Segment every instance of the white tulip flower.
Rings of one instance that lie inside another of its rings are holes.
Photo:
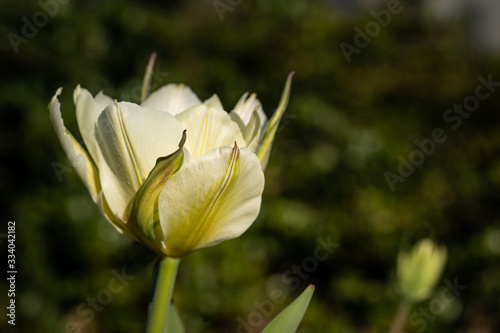
[[[236,238],[249,228],[259,214],[264,183],[264,171],[277,127],[287,105],[291,81],[291,74],[287,81],[278,109],[269,122],[256,95],[244,94],[230,113],[225,112],[217,94],[202,102],[190,88],[182,84],[168,84],[150,95],[141,105],[125,102],[117,102],[100,92],[94,98],[89,91],[78,86],[73,93],[78,125],[85,149],[64,126],[58,98],[61,88],[56,93],[49,106],[51,120],[65,153],[104,216],[121,232],[151,248],[162,257],[182,257],[195,250],[215,245],[225,240]]]

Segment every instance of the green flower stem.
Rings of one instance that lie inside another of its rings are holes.
[[[160,260],[155,285],[154,293],[149,315],[147,331],[149,333],[164,333],[167,326],[168,313],[171,301],[178,267],[180,259],[167,257]]]
[[[407,301],[403,301],[400,305],[398,309],[397,313],[395,317],[391,328],[390,333],[402,333],[406,325],[411,308],[411,304]]]

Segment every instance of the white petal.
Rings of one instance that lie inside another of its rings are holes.
[[[182,136],[183,129],[178,121],[174,117],[167,113],[149,109],[130,103],[123,102],[110,105],[99,116],[96,129],[96,133],[101,153],[98,166],[101,178],[103,192],[111,210],[117,217],[123,218],[127,206],[156,163],[156,159],[170,154],[177,150],[179,142]]]
[[[101,91],[94,97],[95,102],[103,109],[110,104],[111,104],[115,101],[113,99],[106,95]]]
[[[90,154],[96,163],[99,155],[98,152],[98,147],[95,134],[95,129],[98,117],[106,106],[113,103],[112,99],[100,92],[94,99],[88,90],[82,88],[78,85],[73,94],[73,97],[76,108],[76,116],[80,132]]]
[[[191,89],[183,84],[167,84],[151,94],[149,96],[141,105],[148,108],[170,113],[171,115],[175,115],[197,104],[201,104],[201,101]]]
[[[192,157],[197,157],[202,155],[206,152],[219,147],[224,146],[233,147],[235,140],[240,147],[246,147],[247,145],[237,124],[233,122],[228,113],[216,107],[199,104],[177,115],[176,117],[187,131],[187,140],[185,146],[190,153]]]
[[[220,100],[216,93],[208,99],[203,102],[203,104],[211,106],[214,106],[222,110],[224,110],[224,109]]]
[[[256,98],[256,94],[252,94],[247,99],[248,92],[241,97],[234,108],[231,112],[237,113],[246,125],[250,122],[254,110],[258,111],[262,126],[267,122],[267,117],[264,112],[260,101]]]
[[[74,168],[88,190],[94,202],[97,202],[101,186],[99,180],[99,173],[88,154],[76,140],[70,132],[65,128],[60,109],[60,103],[58,99],[62,89],[59,88],[51,101],[49,108],[51,120],[57,135],[66,154],[71,164]]]
[[[131,238],[138,241],[137,237],[133,233],[129,231],[127,226],[124,221],[116,217],[111,211],[102,191],[101,190],[98,197],[97,204],[101,213],[110,223],[117,231],[121,233],[126,235]]]
[[[247,148],[251,151],[255,153],[257,151],[261,136],[263,126],[262,125],[258,111],[254,110],[251,118],[248,124],[244,124],[242,120],[238,114],[233,112],[229,114],[233,122],[237,123],[242,133],[244,138],[247,143]]]
[[[258,215],[260,209],[261,197],[264,187],[264,177],[259,160],[256,155],[244,148],[240,149],[236,148],[224,147],[215,149],[200,157],[193,160],[174,175],[166,184],[159,197],[158,203],[160,220],[165,237],[165,250],[167,255],[178,257],[183,256],[197,249],[212,246],[223,241],[237,237],[249,228]]]

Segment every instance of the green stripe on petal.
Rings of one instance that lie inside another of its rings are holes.
[[[233,121],[228,113],[217,107],[212,105],[199,104],[175,116],[176,118],[189,133],[195,133],[187,138],[186,147],[192,157],[198,157],[213,149],[224,146],[232,146],[235,140],[239,146],[246,147],[247,144],[240,129],[237,124]]]
[[[260,144],[257,150],[257,155],[262,164],[263,170],[266,166],[272,146],[276,131],[279,125],[279,123],[286,109],[289,99],[290,91],[291,87],[291,83],[294,72],[291,72],[288,77],[277,109],[267,124],[265,128],[261,139]]]
[[[114,215],[125,220],[128,206],[156,163],[158,157],[170,155],[177,150],[183,129],[178,121],[168,113],[149,109],[130,103],[122,102],[108,105],[101,114],[98,119],[96,127],[96,135],[99,146],[99,152],[98,167],[103,191],[110,208]]]
[[[222,110],[224,110],[223,106],[217,94],[214,94],[209,98],[202,103],[208,106],[214,106]]]
[[[182,138],[179,144],[179,149],[172,154],[165,157],[158,158],[155,166],[149,174],[147,178],[137,192],[130,206],[129,220],[129,227],[138,229],[148,240],[145,241],[162,239],[161,227],[159,222],[158,209],[158,198],[165,184],[182,166],[184,159],[184,154],[183,147],[186,140],[186,131],[184,131]]]
[[[226,147],[220,147],[212,150],[200,157],[196,158],[186,165],[167,182],[160,195],[158,204],[161,224],[164,234],[166,255],[174,257],[182,257],[197,249],[215,245],[225,240],[236,238],[249,228],[258,215],[260,209],[261,197],[264,187],[264,177],[260,162],[255,154],[244,148],[240,150],[235,144],[234,148]]]

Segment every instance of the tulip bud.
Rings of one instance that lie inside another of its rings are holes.
[[[401,252],[398,256],[397,277],[397,286],[398,292],[404,296],[407,301],[412,303],[424,300],[430,296],[435,286],[443,271],[446,262],[447,252],[445,247],[439,247],[429,239],[424,239],[415,245],[411,251],[406,253]]]

